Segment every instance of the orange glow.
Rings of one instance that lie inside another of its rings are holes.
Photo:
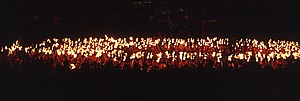
[[[115,38],[105,35],[104,38],[94,38],[92,37],[74,40],[72,40],[69,38],[64,38],[60,40],[56,38],[50,39],[37,44],[30,46],[21,46],[19,41],[17,39],[11,46],[7,46],[1,47],[1,52],[7,52],[7,55],[14,55],[19,51],[23,52],[27,54],[38,54],[63,56],[67,56],[71,59],[75,59],[79,57],[94,58],[99,59],[106,58],[113,61],[120,62],[125,61],[128,57],[130,60],[145,59],[143,58],[153,60],[158,63],[165,59],[166,60],[170,59],[170,61],[175,62],[175,60],[190,61],[199,61],[208,60],[213,60],[219,63],[226,60],[230,61],[237,60],[241,60],[249,62],[252,56],[255,58],[255,62],[261,62],[265,59],[269,62],[281,59],[285,60],[291,56],[295,59],[300,59],[300,48],[298,42],[291,41],[277,40],[270,39],[266,44],[264,41],[258,41],[255,39],[244,39],[236,40],[236,43],[232,44],[234,50],[230,52],[224,57],[225,50],[228,50],[229,44],[229,39],[216,37],[211,38],[209,37],[197,39],[191,38],[184,39],[174,38],[135,38],[131,37],[127,38]],[[70,64],[70,67],[75,69],[76,68],[74,64]],[[82,62],[74,61],[75,64],[80,64]]]

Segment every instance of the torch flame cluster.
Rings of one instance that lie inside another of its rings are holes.
[[[189,61],[198,62],[211,60],[215,62],[215,64],[222,64],[240,60],[248,62],[258,62],[268,64],[277,61],[287,61],[287,59],[292,57],[292,59],[297,60],[300,58],[300,52],[299,43],[294,41],[277,40],[259,41],[255,39],[251,39],[245,38],[246,39],[235,40],[235,43],[229,43],[229,38],[222,38],[216,37],[212,38],[208,37],[204,38],[188,38],[184,39],[176,38],[136,38],[132,37],[126,38],[115,38],[104,35],[106,36],[103,38],[92,38],[94,37],[73,39],[69,38],[57,39],[59,38],[48,39],[40,43],[29,46],[21,46],[18,40],[10,46],[1,47],[1,53],[8,57],[16,55],[17,52],[21,52],[27,54],[31,57],[38,54],[45,58],[45,56],[54,60],[67,60],[71,63],[63,65],[69,65],[72,70],[80,67],[81,64],[86,61],[103,63],[110,60],[116,63],[118,63],[135,60],[142,60],[143,63],[146,60],[153,60],[153,62],[160,63],[168,61],[170,62]]]

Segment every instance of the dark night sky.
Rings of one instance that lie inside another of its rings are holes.
[[[207,24],[206,32],[211,33],[299,33],[300,20],[299,11],[300,7],[297,2],[278,0],[251,0],[247,1],[225,0],[170,0],[86,0],[9,0],[1,2],[1,33],[34,33],[69,32],[170,32],[170,25],[172,28],[172,32],[178,33],[189,32],[201,32],[201,21],[207,19],[219,20],[220,22]]]

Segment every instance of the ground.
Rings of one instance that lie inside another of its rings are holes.
[[[89,100],[120,100],[143,101],[166,100],[218,100],[247,100],[251,101],[256,100],[275,100],[294,101],[300,97],[298,95],[300,82],[298,80],[299,76],[299,70],[291,67],[290,69],[280,70],[268,70],[246,71],[248,70],[238,71],[212,70],[174,71],[160,71],[147,73],[138,71],[103,71],[83,73],[75,72],[64,73],[52,75],[48,73],[26,72],[11,72],[2,70],[0,82],[1,92],[0,99],[4,101],[24,100],[29,101],[37,100],[41,101],[46,100],[56,101],[61,100],[68,100],[73,101],[80,100],[84,101]]]

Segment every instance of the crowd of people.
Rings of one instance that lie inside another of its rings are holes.
[[[54,70],[61,69],[69,71],[84,70],[92,71],[97,70],[138,70],[150,72],[154,70],[177,69],[225,69],[236,70],[253,67],[260,67],[263,69],[283,69],[289,64],[298,63],[300,58],[300,50],[299,43],[294,41],[277,40],[259,41],[255,39],[250,39],[246,38],[238,40],[231,40],[228,38],[220,38],[216,37],[212,38],[187,38],[183,39],[177,38],[149,37],[151,38],[136,38],[132,37],[124,38],[115,38],[106,36],[103,38],[83,38],[73,39],[69,38],[57,39],[59,38],[48,39],[38,44],[33,44],[29,46],[22,46],[18,40],[11,45],[1,47],[1,53],[0,57],[2,66],[19,70],[27,69],[23,67],[38,68],[44,68]]]

